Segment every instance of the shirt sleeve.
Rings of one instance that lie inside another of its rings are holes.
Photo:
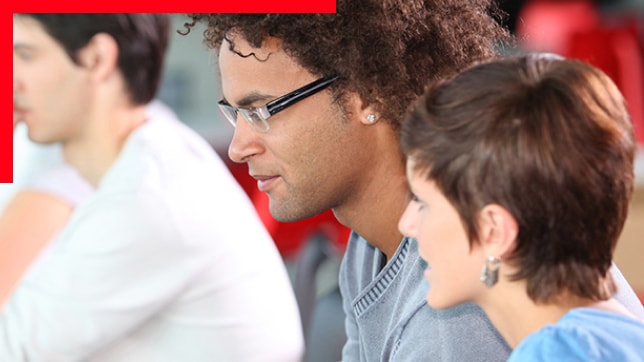
[[[31,179],[24,183],[24,188],[42,192],[55,196],[65,201],[74,206],[78,205],[86,199],[91,193],[93,189],[89,183],[79,175],[77,171],[69,164],[63,163],[49,169],[45,170]]]
[[[202,265],[198,250],[182,240],[160,198],[152,195],[122,195],[110,198],[94,199],[79,209],[60,237],[26,275],[0,315],[0,361],[71,361],[86,360],[94,353],[137,327],[156,313],[176,297]]]

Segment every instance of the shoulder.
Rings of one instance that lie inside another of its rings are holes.
[[[567,313],[559,322],[547,326],[529,336],[520,343],[513,353],[511,361],[546,361],[575,357],[581,360],[631,360],[626,357],[639,350],[640,355],[644,339],[644,324],[634,319],[614,313],[586,308],[580,308]]]
[[[129,190],[117,192],[97,192],[85,203],[78,207],[65,231],[62,236],[71,236],[82,235],[83,239],[90,234],[95,234],[94,238],[108,238],[113,240],[111,244],[121,239],[125,245],[130,239],[123,236],[127,235],[152,240],[150,236],[154,235],[157,241],[166,238],[176,233],[171,210],[164,198],[154,191],[146,190]]]

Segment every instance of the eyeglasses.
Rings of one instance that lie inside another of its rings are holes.
[[[218,106],[228,121],[235,127],[236,127],[239,112],[244,117],[255,130],[263,133],[268,131],[270,127],[267,121],[270,117],[296,103],[326,88],[339,78],[337,77],[321,78],[276,99],[269,102],[262,107],[254,108],[244,108],[231,106],[227,101],[223,99],[218,102]]]

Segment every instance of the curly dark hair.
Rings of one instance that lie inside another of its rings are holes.
[[[188,14],[193,21],[185,24],[186,34],[198,23],[205,22],[204,43],[211,48],[218,48],[224,39],[232,42],[232,35],[241,36],[256,48],[268,37],[280,38],[285,51],[312,74],[323,76],[340,76],[331,89],[340,100],[346,92],[358,93],[365,105],[370,105],[397,128],[411,102],[419,96],[430,81],[452,75],[474,62],[490,58],[498,53],[498,45],[512,43],[510,32],[500,24],[504,15],[494,0],[337,0],[336,14]]]

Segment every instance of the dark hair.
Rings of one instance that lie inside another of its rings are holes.
[[[502,14],[493,0],[404,0],[337,0],[336,14],[191,14],[192,23],[185,24],[188,33],[197,22],[203,22],[208,26],[204,32],[205,42],[211,48],[218,48],[224,39],[231,41],[234,50],[234,36],[241,36],[256,48],[268,37],[279,37],[286,52],[311,73],[320,76],[340,76],[331,88],[339,99],[347,92],[357,92],[366,106],[370,105],[397,128],[411,102],[421,94],[429,80],[441,78],[454,73],[477,60],[485,59],[495,54],[497,44],[510,40],[509,34],[499,23]]]
[[[77,63],[77,52],[88,44],[92,37],[99,33],[105,33],[111,35],[119,45],[118,66],[125,79],[132,101],[136,104],[144,104],[152,100],[156,94],[160,83],[163,67],[164,56],[168,42],[170,21],[167,14],[19,14],[31,17],[40,23],[48,34],[61,44],[73,61]]]
[[[615,246],[625,221],[634,185],[633,161],[636,149],[632,127],[622,96],[613,82],[601,71],[585,63],[542,55],[533,54],[477,65],[450,80],[434,84],[418,102],[413,111],[404,121],[401,132],[402,151],[414,160],[417,172],[426,172],[428,179],[433,180],[458,212],[472,243],[478,242],[477,215],[486,204],[499,204],[508,210],[517,221],[519,229],[516,247],[506,260],[519,268],[513,280],[526,279],[528,296],[537,302],[553,301],[563,292],[594,300],[606,300],[614,294],[615,286],[609,271]]]

